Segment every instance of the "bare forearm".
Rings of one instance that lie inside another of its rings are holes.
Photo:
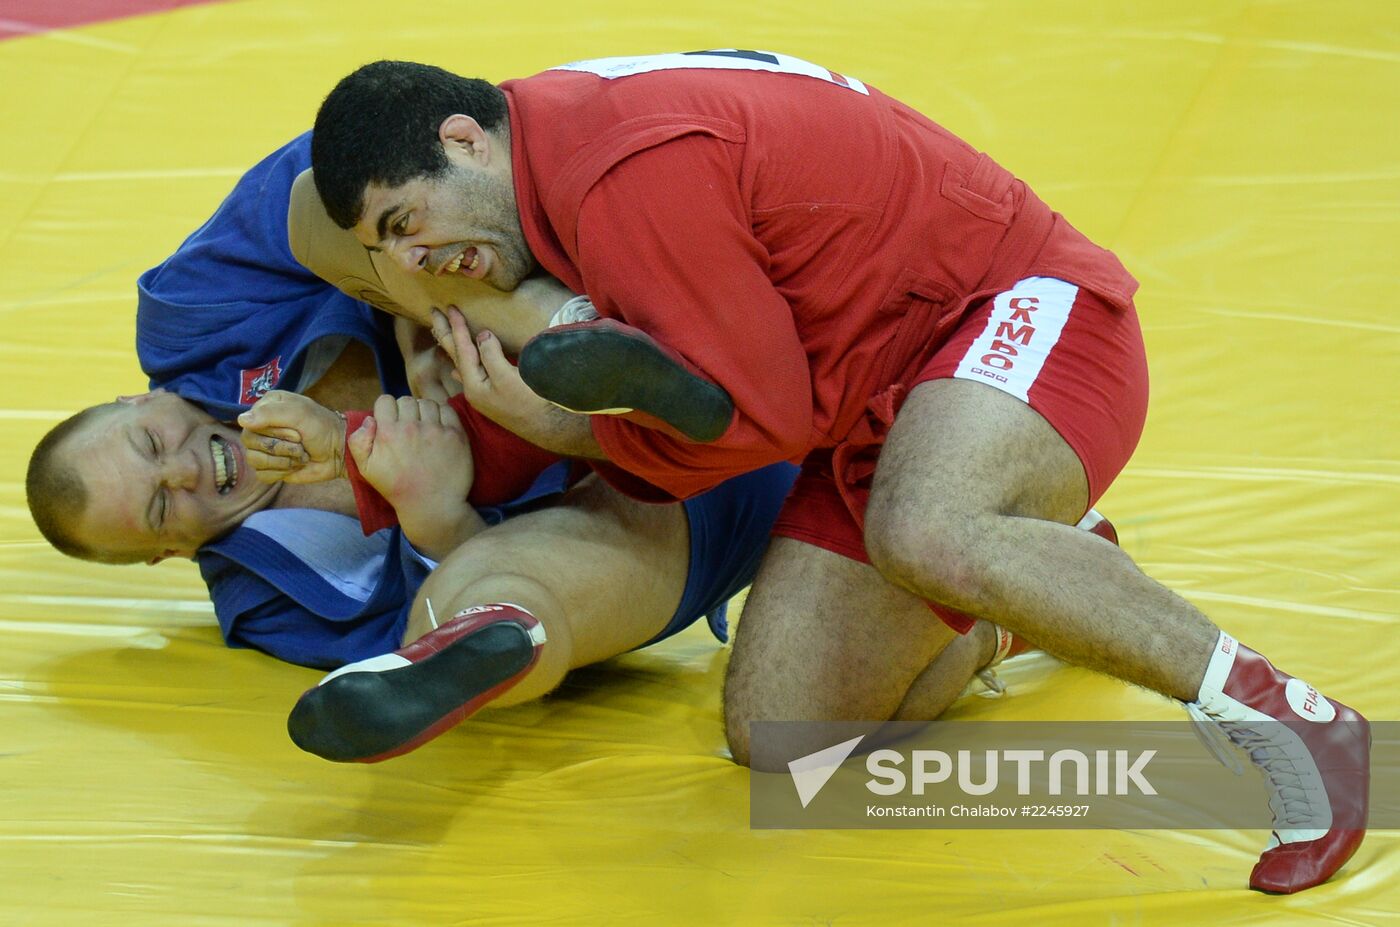
[[[521,432],[521,437],[540,447],[566,457],[594,459],[605,459],[605,455],[593,434],[589,416],[550,406],[546,412],[530,422],[528,434]]]
[[[467,401],[478,411],[501,426],[537,446],[563,456],[604,459],[604,455],[592,432],[590,416],[568,411],[539,397],[523,382],[517,369],[505,356],[502,340],[490,331],[482,331],[473,336],[463,315],[455,308],[436,318],[434,330],[440,344],[454,356]]]
[[[541,275],[528,278],[519,285],[517,293],[536,307],[537,317],[545,322],[566,303],[577,295],[553,276]]]
[[[405,536],[419,552],[437,561],[441,561],[465,541],[486,529],[487,525],[475,509],[463,501],[459,506],[454,506],[450,512],[438,510],[419,517],[409,513],[399,512],[400,524]]]

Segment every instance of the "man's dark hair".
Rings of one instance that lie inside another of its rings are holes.
[[[48,542],[63,554],[84,560],[108,563],[137,562],[135,558],[116,556],[91,549],[77,539],[73,530],[88,502],[89,492],[75,468],[59,454],[66,443],[88,422],[117,404],[108,403],[86,409],[59,423],[42,438],[31,455],[26,476],[26,496],[29,509],[37,527]]]
[[[312,140],[312,163],[317,190],[332,220],[342,228],[351,229],[362,216],[364,190],[369,183],[394,187],[421,176],[435,177],[447,170],[449,163],[437,134],[442,121],[454,114],[470,115],[488,132],[509,119],[505,95],[499,88],[484,80],[464,78],[437,67],[412,62],[384,60],[366,64],[340,81],[319,107]]]

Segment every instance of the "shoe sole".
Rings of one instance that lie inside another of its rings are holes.
[[[733,402],[722,388],[689,372],[650,341],[621,331],[604,328],[584,328],[570,331],[545,331],[527,343],[519,358],[519,373],[526,384],[538,395],[561,407],[580,413],[599,413],[607,410],[624,409],[640,411],[661,420],[695,442],[707,443],[720,437],[728,428],[734,412]]]
[[[527,629],[513,621],[501,621],[464,636],[442,650],[407,666],[379,672],[353,672],[338,676],[306,692],[288,716],[288,732],[295,744],[306,751],[336,762],[375,762],[405,753],[461,721],[534,663],[536,648]]]

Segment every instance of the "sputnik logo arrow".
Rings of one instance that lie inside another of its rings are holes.
[[[788,767],[803,808],[807,807],[866,735],[861,735],[852,739],[818,751],[789,762]]]

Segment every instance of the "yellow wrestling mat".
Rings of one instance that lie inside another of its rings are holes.
[[[40,541],[23,504],[23,470],[32,445],[63,414],[144,387],[133,353],[134,281],[205,219],[243,170],[305,128],[335,79],[372,57],[412,57],[497,81],[577,58],[728,46],[782,50],[854,75],[912,103],[1005,164],[1135,271],[1152,364],[1153,407],[1142,448],[1102,505],[1146,570],[1199,604],[1231,633],[1376,720],[1400,718],[1400,273],[1400,5],[1379,0],[1138,0],[1129,3],[872,0],[854,4],[605,1],[592,4],[237,0],[190,6],[50,31],[16,25],[33,0],[0,0],[0,71],[0,319],[4,322],[0,516],[0,923],[28,927],[520,924],[1400,924],[1400,840],[1375,831],[1334,882],[1290,898],[1269,898],[1245,889],[1264,832],[1043,830],[750,831],[747,772],[728,761],[717,713],[726,654],[698,626],[661,646],[576,675],[555,698],[476,719],[415,754],[379,766],[333,765],[297,751],[284,732],[285,711],[318,674],[224,647],[192,565],[114,568],[68,562]],[[1008,698],[961,700],[953,718],[1181,718],[1169,702],[1033,655],[1010,665]]]

